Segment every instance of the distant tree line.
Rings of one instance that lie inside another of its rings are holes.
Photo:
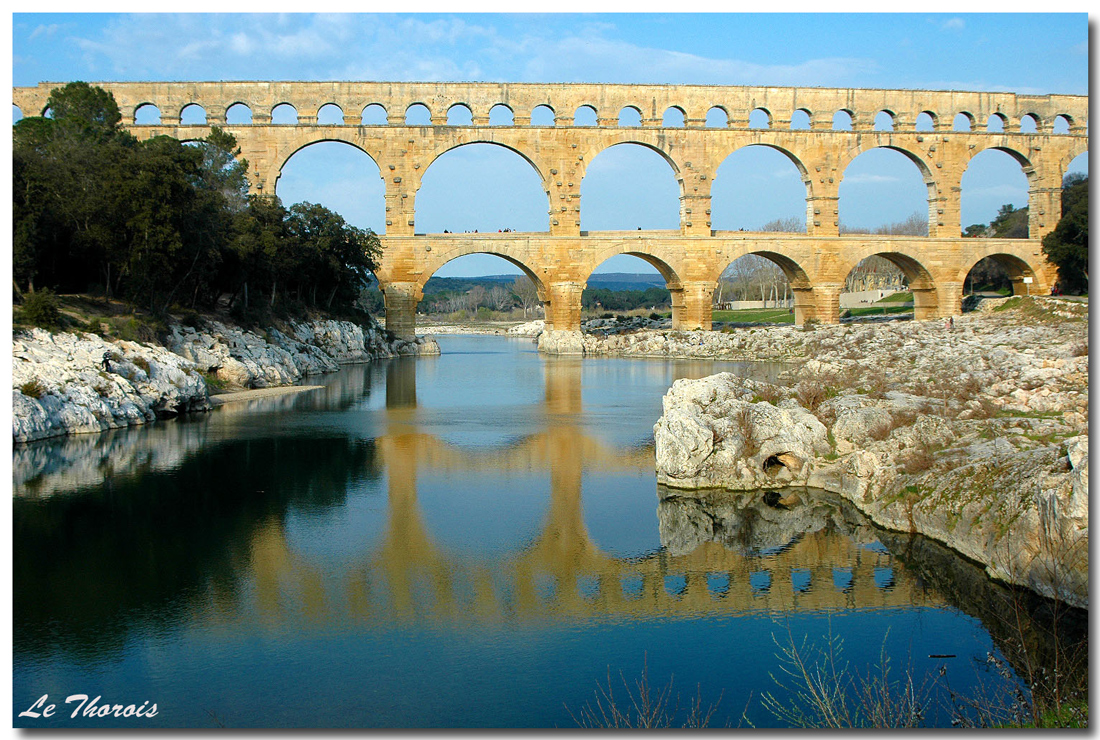
[[[119,298],[159,315],[176,306],[200,308],[313,307],[336,311],[352,310],[380,255],[380,242],[372,232],[354,227],[323,206],[304,203],[285,208],[276,198],[248,196],[247,162],[239,159],[235,138],[215,126],[204,141],[185,143],[163,135],[141,142],[120,127],[121,115],[111,93],[78,81],[52,91],[48,104],[49,117],[26,117],[13,126],[13,274],[16,297],[46,285],[60,292],[88,292]]]

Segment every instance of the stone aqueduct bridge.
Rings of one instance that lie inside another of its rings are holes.
[[[916,318],[958,314],[965,277],[977,260],[992,256],[1006,267],[1021,293],[1024,276],[1034,279],[1029,290],[1048,292],[1055,273],[1042,256],[1040,240],[1060,219],[1061,180],[1073,158],[1087,150],[1088,97],[981,92],[757,87],[484,83],[285,82],[162,82],[158,83],[94,83],[112,92],[128,127],[141,138],[164,134],[187,140],[205,137],[211,124],[223,125],[229,108],[242,103],[251,111],[252,124],[223,126],[236,137],[249,164],[252,192],[273,194],[281,169],[294,153],[317,141],[343,141],[358,147],[377,163],[385,184],[385,249],[378,277],[386,297],[387,327],[406,338],[415,331],[415,309],[426,280],[447,261],[471,253],[495,253],[520,267],[535,283],[554,329],[579,328],[581,292],[590,273],[616,253],[638,255],[661,271],[673,295],[673,326],[710,328],[712,295],[719,275],[730,262],[750,252],[775,260],[789,277],[795,297],[796,320],[838,321],[840,291],[849,271],[866,256],[881,254],[904,271],[914,292]],[[443,153],[469,143],[493,143],[517,152],[537,171],[548,199],[548,231],[533,233],[420,235],[415,230],[415,200],[424,172]],[[581,185],[587,166],[602,150],[620,143],[640,143],[664,156],[681,187],[679,231],[581,232]],[[711,224],[710,187],[723,160],[737,149],[751,144],[770,146],[791,158],[806,186],[806,234],[785,234],[714,231]],[[928,189],[929,237],[839,235],[838,195],[845,168],[858,155],[874,147],[888,147],[908,157],[920,171]],[[961,239],[960,182],[971,158],[988,148],[1007,152],[1019,162],[1029,182],[1029,240]],[[14,90],[14,102],[25,114],[43,113],[53,82]],[[360,126],[359,112],[376,103],[386,109],[387,125]],[[297,124],[272,124],[271,110],[285,102],[298,110]],[[472,125],[445,126],[448,110],[462,104],[472,112]],[[406,111],[416,103],[428,107],[432,125],[406,125]],[[330,103],[342,110],[344,125],[318,125],[318,111]],[[181,125],[181,112],[192,103],[206,111],[207,125]],[[152,104],[162,113],[159,125],[135,125],[135,111]],[[531,112],[538,106],[548,106],[556,116],[554,126],[531,126]],[[489,125],[489,111],[499,104],[511,109],[513,125]],[[585,105],[597,111],[596,126],[574,126],[574,112]],[[640,112],[641,127],[619,126],[619,113],[626,107]],[[726,128],[706,127],[708,112],[715,107],[726,113]],[[662,116],[671,107],[683,113],[684,127],[665,127]],[[852,131],[830,130],[838,110],[852,116]],[[748,128],[750,113],[759,109],[768,115],[769,129]],[[791,117],[799,110],[809,115],[809,130],[790,130]],[[977,131],[994,115],[1003,121],[1004,133]],[[873,130],[880,111],[892,117],[893,131]],[[932,118],[933,131],[916,131],[916,119],[924,112]],[[976,130],[954,131],[952,123],[962,113]],[[1068,122],[1069,134],[1052,133],[1058,116]],[[1036,133],[1020,133],[1024,118],[1034,119]]]

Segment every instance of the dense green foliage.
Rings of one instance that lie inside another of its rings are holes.
[[[351,310],[380,253],[380,245],[375,234],[348,225],[340,216],[318,205],[300,204],[285,209],[276,199],[248,196],[247,162],[239,159],[235,138],[215,126],[204,141],[185,143],[163,135],[141,142],[120,127],[120,112],[111,94],[81,82],[53,90],[48,105],[52,117],[27,117],[15,124],[13,146],[13,263],[16,291],[49,285],[64,293],[92,292],[121,298],[158,315],[175,306],[214,308],[224,304],[237,311],[250,311],[250,305]]]
[[[612,311],[620,311],[647,308],[661,307],[670,305],[670,291],[666,288],[653,287],[643,290],[614,290],[606,288],[585,288],[582,293],[582,308],[587,309],[597,308]]]
[[[1064,292],[1079,292],[1088,290],[1088,177],[1083,175],[1073,175],[1066,178],[1063,184],[1062,201],[1062,216],[1054,230],[1043,239],[1043,251],[1049,261],[1058,267],[1059,281]]]

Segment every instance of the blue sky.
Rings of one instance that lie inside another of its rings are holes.
[[[13,15],[13,84],[30,86],[41,81],[275,79],[455,80],[786,85],[1001,90],[1029,93],[1088,94],[1087,14],[835,14],[687,15],[641,14],[458,15],[20,14]],[[417,198],[417,230],[546,230],[546,198],[532,170],[514,155],[484,144],[454,151],[431,166]],[[676,187],[667,164],[639,146],[611,148],[593,161],[582,185],[582,228],[678,228]],[[371,160],[347,146],[330,144],[307,148],[287,164],[277,190],[285,202],[308,200],[325,204],[356,224],[382,230],[381,179]],[[754,228],[773,218],[804,215],[804,189],[791,164],[775,152],[756,147],[734,154],[721,168],[714,184],[714,228]],[[926,209],[925,192],[914,167],[886,150],[875,150],[855,160],[841,186],[841,217],[846,223],[874,227]],[[1026,180],[1006,155],[984,157],[969,170],[963,183],[963,224],[990,221],[1001,204],[1027,205]],[[439,275],[516,271],[500,259],[472,256],[445,266]],[[642,261],[619,257],[603,270],[643,271]],[[1087,172],[1084,156],[1072,168]]]

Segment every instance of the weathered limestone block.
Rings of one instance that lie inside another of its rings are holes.
[[[550,330],[541,332],[538,338],[538,351],[550,354],[576,355],[585,354],[585,337],[580,331],[557,330]]]

